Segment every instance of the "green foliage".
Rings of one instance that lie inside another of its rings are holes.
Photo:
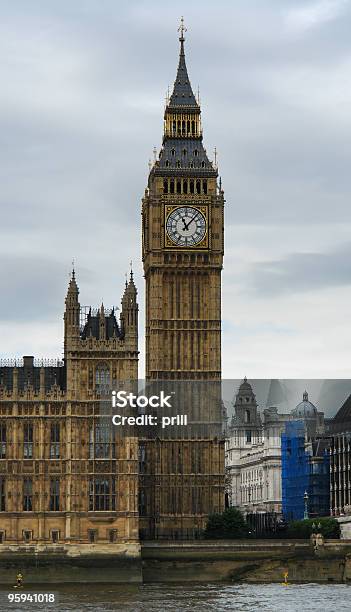
[[[249,532],[248,526],[242,513],[235,507],[227,508],[223,513],[210,514],[204,535],[205,538],[212,539],[233,539],[247,537]]]
[[[295,539],[309,539],[313,531],[316,532],[320,532],[325,538],[334,539],[338,539],[340,536],[340,526],[337,520],[332,517],[323,517],[319,518],[294,521],[289,523],[286,535],[288,538]],[[318,527],[319,523],[321,526],[320,530]],[[313,525],[316,527],[313,529]]]

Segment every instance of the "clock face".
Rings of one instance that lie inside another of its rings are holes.
[[[199,244],[204,238],[206,234],[206,220],[204,214],[198,209],[190,206],[176,207],[168,216],[166,222],[166,229],[167,235],[174,245],[182,247],[193,247]]]

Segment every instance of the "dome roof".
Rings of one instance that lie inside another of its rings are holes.
[[[308,394],[306,390],[303,395],[303,401],[301,402],[293,409],[291,414],[295,417],[306,418],[315,418],[317,414],[317,409],[308,399]]]

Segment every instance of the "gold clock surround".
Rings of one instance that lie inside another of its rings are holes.
[[[174,249],[185,251],[187,250],[196,251],[202,251],[209,248],[209,210],[207,205],[201,205],[197,203],[190,202],[186,204],[182,203],[171,205],[166,203],[164,210],[164,245],[165,249],[175,250]],[[206,231],[202,240],[197,244],[193,246],[183,246],[175,244],[169,237],[167,233],[167,221],[169,217],[174,210],[183,208],[187,206],[199,211],[204,216],[206,225]]]

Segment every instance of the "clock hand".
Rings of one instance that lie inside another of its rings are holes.
[[[194,216],[195,217],[192,217],[188,223],[189,224],[185,224],[184,222],[185,227],[184,229],[188,230],[189,228],[190,223],[193,221],[199,216],[200,212],[199,210]]]

